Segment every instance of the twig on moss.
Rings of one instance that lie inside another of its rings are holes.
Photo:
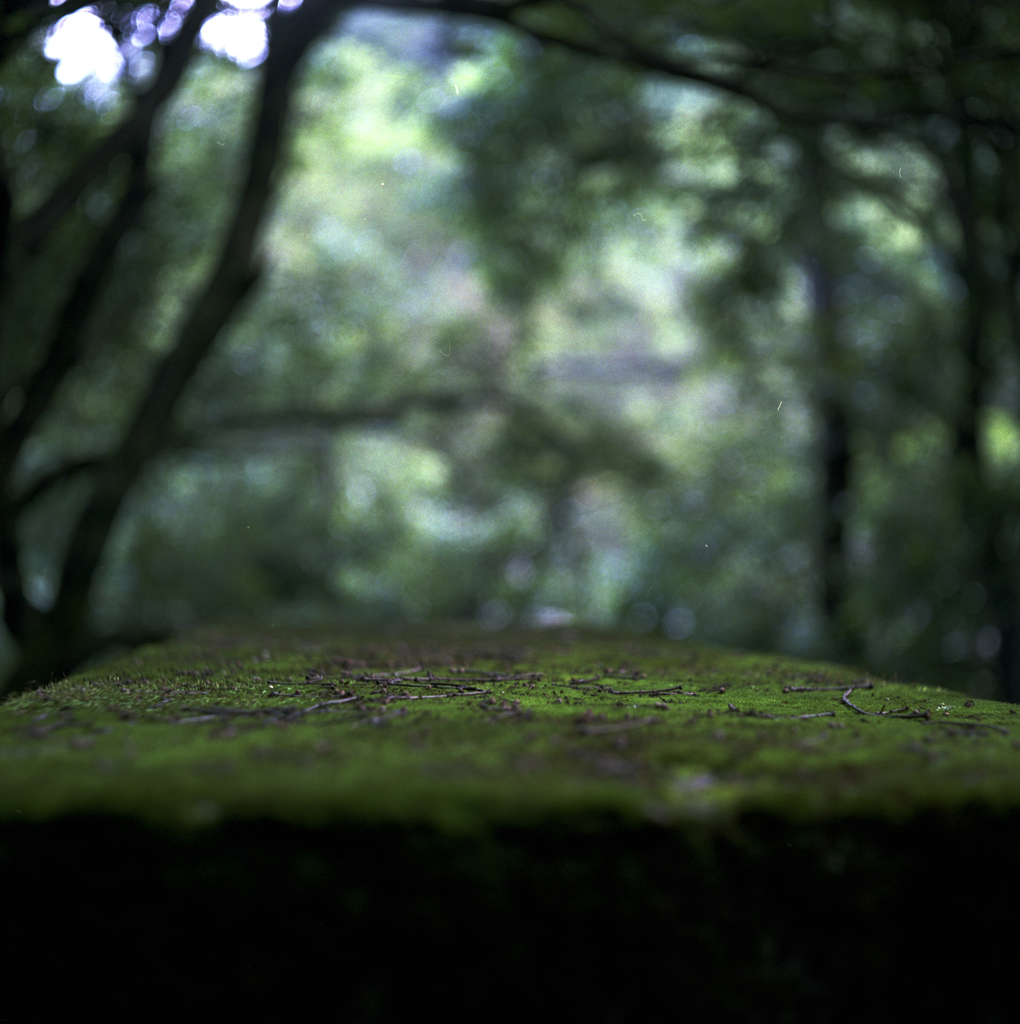
[[[256,717],[266,717],[276,720],[286,719],[291,720],[332,706],[365,700],[364,696],[355,694],[340,698],[319,702],[306,708],[291,707],[259,708],[229,708],[217,707],[207,708],[181,707],[181,711],[187,712],[191,711],[204,713],[194,717],[169,720],[174,724],[196,724],[220,720],[224,718],[245,716]],[[474,697],[491,693],[489,689],[460,687],[454,692],[427,695],[395,694],[387,694],[384,699],[384,703],[405,700],[436,699],[454,697]]]
[[[787,686],[783,688],[783,693],[796,692],[812,692],[821,691],[844,690],[845,684],[828,686]],[[874,684],[871,682],[854,683],[846,692],[850,692],[854,689],[873,689]]]
[[[537,680],[543,678],[544,672],[536,672],[520,674],[512,674],[496,672],[487,672],[480,670],[473,670],[472,674],[466,674],[460,677],[463,679],[472,679],[478,677],[486,680],[501,681],[510,679],[517,680]],[[455,677],[444,676],[434,678],[450,679]]]
[[[462,696],[469,697],[484,695],[492,691],[485,689],[469,689],[464,688],[454,692],[425,695],[412,695],[407,693],[401,694],[387,694],[383,702],[388,703],[399,700],[439,699]]]
[[[931,712],[927,711],[923,712],[917,711],[906,714],[897,713],[906,709],[904,707],[895,711],[868,711],[857,706],[849,700],[849,694],[853,691],[853,686],[844,692],[841,698],[841,702],[859,713],[872,716],[904,718],[931,718]]]
[[[787,719],[808,719],[818,717],[836,716],[834,711],[828,711],[797,715],[774,715],[754,710],[742,711],[730,702],[728,705],[729,710],[747,717],[763,718],[776,720]]]
[[[397,679],[403,680],[404,677],[413,677],[415,672],[419,672],[423,669],[421,665],[417,665],[408,669],[383,672],[365,672],[357,675],[345,673],[340,674],[345,678],[368,682],[388,682]]]
[[[947,725],[955,725],[972,728],[981,728],[990,729],[1008,735],[1009,731],[1003,727],[974,721],[963,721],[934,717],[930,710],[918,710],[905,714],[896,713],[906,709],[899,709],[895,712],[880,711],[878,712],[868,711],[857,706],[848,700],[848,696],[851,691],[847,690],[841,698],[842,702],[856,711],[862,714],[882,717],[904,719],[918,719],[932,724]]]
[[[384,682],[380,681],[376,681],[378,686],[380,685],[386,688],[390,682],[399,682],[400,686],[405,687],[411,687],[432,688],[433,684],[432,682],[417,682],[404,679],[398,680],[388,680]]]
[[[209,708],[183,707],[178,710],[186,712],[205,712],[196,717],[169,720],[174,724],[194,724],[234,717],[264,717],[279,719],[299,717],[327,706],[341,704],[362,699],[357,694],[346,697],[318,703],[307,708],[287,707],[267,708],[263,707],[251,709],[215,707]]]
[[[620,690],[612,689],[607,687],[608,691],[613,694],[634,695],[654,695],[678,691],[682,691],[682,684],[672,687],[642,690]],[[699,695],[695,692],[683,691],[683,695]]]
[[[484,682],[535,681],[542,678],[543,673],[533,673],[513,675],[502,675],[485,673],[474,676],[435,676],[429,673],[424,676],[405,678],[396,678],[392,676],[384,676],[366,675],[349,677],[356,681],[363,681],[385,686],[393,682],[398,682],[402,685],[435,685],[459,687],[464,687],[467,683]]]
[[[313,705],[307,708],[303,709],[303,713],[311,712],[328,705],[335,705],[342,704],[361,699],[358,695],[352,695],[343,698],[335,699],[321,702]]]
[[[278,715],[302,710],[295,708],[229,708],[213,706],[204,708],[184,706],[178,710],[186,712],[202,712],[206,715],[216,716],[248,716],[265,714],[270,715]]]
[[[468,688],[466,684],[481,682],[503,682],[529,678],[519,676],[515,677],[508,676],[504,677],[463,677],[459,678],[443,677],[428,677],[424,679],[416,676],[415,685],[432,685],[456,688],[463,690]]]

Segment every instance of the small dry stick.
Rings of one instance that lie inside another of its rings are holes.
[[[195,724],[219,720],[226,717],[263,715],[274,719],[295,718],[326,707],[365,699],[357,694],[347,697],[321,702],[305,708],[286,707],[245,709],[216,707],[204,708],[182,707],[181,711],[202,711],[206,713],[199,716],[173,720],[173,724]],[[470,697],[484,695],[491,691],[483,689],[468,689],[464,687],[454,692],[429,695],[390,695],[385,698],[387,703],[402,700],[433,699],[463,696]]]
[[[307,713],[329,705],[336,705],[346,703],[360,699],[358,695],[354,695],[343,698],[325,701],[313,705],[307,708],[303,709],[303,713]]]
[[[385,681],[404,676],[412,676],[423,669],[421,665],[416,665],[411,668],[403,670],[387,672],[369,672],[353,677],[362,681]]]
[[[931,712],[914,712],[904,715],[888,711],[868,711],[857,706],[848,699],[854,687],[851,687],[844,692],[841,698],[841,702],[858,712],[867,715],[885,717],[908,718],[931,718]]]
[[[544,676],[544,672],[537,672],[521,674],[516,675],[496,672],[487,672],[479,670],[473,670],[473,674],[460,677],[470,679],[476,676],[488,680],[502,681],[509,680],[535,680],[540,679]],[[439,678],[454,678],[452,677],[436,677]]]
[[[862,714],[876,716],[903,719],[918,719],[935,724],[946,725],[957,725],[965,727],[990,729],[1008,735],[1008,730],[1003,727],[977,722],[969,722],[933,717],[930,711],[917,711],[906,714],[901,714],[890,712],[877,712],[867,711],[858,707],[848,700],[848,696],[851,691],[847,690],[841,698],[843,703]]]
[[[741,712],[736,706],[731,703],[727,705],[730,711],[736,712],[747,717],[751,717],[764,718],[776,720],[785,719],[807,719],[817,717],[835,716],[835,711],[829,711],[797,715],[774,715],[754,710],[746,711]]]
[[[427,695],[413,695],[409,694],[395,695],[388,695],[385,699],[386,703],[401,700],[438,699],[463,696],[472,697],[490,693],[492,691],[485,689],[461,689],[455,692]]]
[[[266,714],[271,715],[279,715],[301,710],[294,708],[228,708],[215,706],[203,708],[184,706],[178,709],[185,712],[203,712],[207,715],[218,716],[240,716]]]
[[[783,693],[794,692],[811,692],[831,690],[844,690],[844,684],[829,686],[787,686],[783,688]],[[873,689],[873,683],[870,682],[854,683],[846,692],[850,692],[854,689],[858,688],[865,689]]]
[[[673,692],[682,690],[682,684],[673,687],[642,690],[620,690],[612,689],[607,687],[608,691],[613,694],[634,695],[652,695]],[[699,695],[693,692],[684,691],[682,695]]]
[[[483,674],[476,676],[434,676],[430,673],[426,676],[395,679],[391,677],[363,676],[353,677],[358,681],[372,682],[377,684],[386,685],[391,682],[398,681],[402,685],[434,685],[462,687],[471,682],[488,682],[533,681],[541,678],[542,673],[534,673],[523,675],[505,675]]]
[[[242,709],[238,708],[224,708],[220,707],[206,708],[182,707],[180,711],[205,711],[204,715],[174,720],[174,724],[190,724],[216,720],[227,717],[264,715],[271,718],[290,718],[297,717],[327,706],[341,704],[361,699],[357,694],[343,698],[321,702],[306,708],[286,707]]]

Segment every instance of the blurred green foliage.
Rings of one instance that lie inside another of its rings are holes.
[[[746,100],[541,46],[502,29],[378,14],[357,16],[313,49],[298,96],[292,145],[264,246],[267,276],[192,382],[167,443],[123,507],[91,600],[97,631],[173,630],[217,617],[273,622],[477,617],[486,627],[572,622],[825,657],[841,653],[822,617],[818,529],[822,482],[817,397],[824,391],[848,408],[853,487],[842,506],[848,580],[836,631],[872,670],[996,694],[982,551],[954,497],[953,424],[961,402],[958,339],[964,301],[938,161],[922,147],[842,126],[794,129]],[[207,54],[196,60],[159,121],[154,190],[141,225],[124,242],[90,331],[88,353],[37,430],[17,467],[24,487],[61,463],[96,456],[113,442],[181,312],[209,269],[243,164],[245,129],[258,72]],[[118,116],[129,87],[58,86],[37,45],[21,48],[4,64],[0,135],[18,206],[27,211]],[[46,334],[44,293],[59,294],[118,190],[117,164],[67,221],[45,264],[21,281],[3,316],[26,327],[29,344],[4,350],[0,373],[11,382],[38,358],[30,339]],[[1016,503],[1020,459],[1015,352],[1003,345],[999,385],[981,413],[981,440],[1002,510],[995,542],[1007,562],[1020,548]],[[21,531],[30,600],[42,609],[52,600],[67,534],[88,483],[74,475],[33,505]],[[787,26],[771,7],[764,21],[738,22],[744,5],[701,5],[716,42],[692,27],[679,49],[711,63],[727,32],[755,32],[778,53],[814,45],[798,18],[826,5],[795,4]],[[833,287],[834,343],[823,347],[814,329],[809,271],[822,243]],[[873,16],[830,59],[881,65],[878,41],[911,36]],[[829,161],[823,199],[812,209],[810,151],[820,145]],[[857,92],[863,106],[887,101],[889,84]],[[787,103],[818,96],[807,82]],[[654,3],[645,33],[655,42]]]

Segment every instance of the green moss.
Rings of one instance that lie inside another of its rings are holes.
[[[100,980],[106,1015],[129,1017],[151,1003],[170,1021],[201,1011],[227,1017],[294,1015],[296,998],[356,1021],[403,1021],[438,1006],[449,1019],[522,1020],[541,1012],[556,1019],[866,1022],[965,1016],[993,1022],[1015,1019],[1013,946],[1005,941],[1020,911],[1010,883],[1020,832],[1015,709],[941,690],[870,679],[848,669],[653,641],[556,633],[486,635],[466,630],[424,628],[395,634],[204,631],[135,652],[0,706],[0,869],[6,880],[0,954],[9,971],[3,1006],[12,1019],[69,1019]],[[950,987],[967,1005],[949,1012]]]
[[[421,627],[398,634],[207,629],[137,651],[0,705],[0,821],[41,821],[79,813],[127,815],[155,825],[186,830],[232,820],[273,819],[302,826],[345,822],[431,825],[455,832],[604,816],[681,827],[686,822],[729,824],[754,811],[793,821],[865,814],[897,820],[929,810],[958,808],[975,802],[1002,810],[1020,805],[1020,731],[1014,708],[941,689],[878,680],[847,668],[642,639],[563,633],[484,634],[466,629]]]

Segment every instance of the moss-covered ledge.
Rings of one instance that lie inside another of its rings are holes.
[[[76,992],[117,963],[118,985],[103,997],[126,1010],[157,988],[168,1014],[187,1011],[197,996],[230,1009],[290,1005],[295,975],[352,1020],[395,1019],[432,1002],[461,1013],[520,1016],[537,1000],[604,1021],[683,1011],[706,1019],[873,1020],[944,1009],[958,995],[979,1020],[1011,1019],[1017,901],[1012,881],[1020,831],[1020,721],[1013,708],[936,688],[890,683],[848,669],[656,641],[565,632],[487,634],[457,627],[392,632],[206,629],[131,654],[0,705],[0,861],[5,873],[3,962],[17,967],[11,998],[30,1019],[66,989],[38,981],[58,972]]]

